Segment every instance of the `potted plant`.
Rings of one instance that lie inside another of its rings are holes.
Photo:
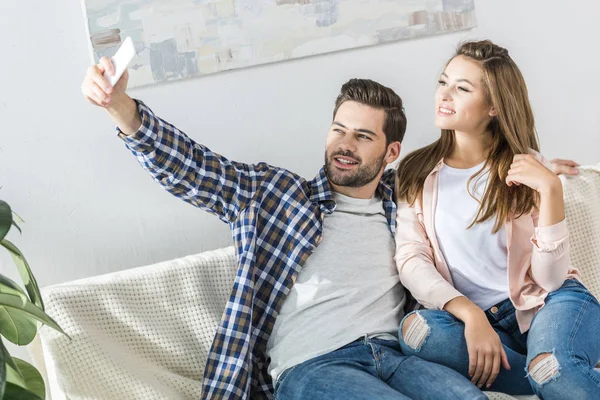
[[[18,224],[24,222],[11,209],[7,203],[0,199],[0,245],[8,251],[15,263],[24,286],[25,290],[15,282],[0,273],[0,399],[21,399],[32,400],[45,399],[45,387],[43,379],[35,367],[20,359],[11,357],[3,342],[3,338],[19,346],[28,345],[35,337],[40,323],[47,325],[64,334],[58,324],[44,312],[44,307],[37,283],[25,258],[18,248],[5,237],[12,227],[22,232]]]

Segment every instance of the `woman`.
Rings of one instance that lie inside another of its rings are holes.
[[[600,341],[595,339],[600,328],[600,305],[579,280],[579,272],[570,265],[568,240],[561,181],[546,166],[546,161],[539,155],[533,115],[523,77],[506,50],[488,41],[462,43],[441,75],[436,95],[436,125],[443,131],[437,141],[408,155],[398,168],[398,224],[396,261],[402,283],[426,309],[406,315],[400,326],[402,352],[446,365],[468,377],[480,387],[512,394],[536,394],[545,399],[600,398],[600,373],[593,368],[600,359]]]

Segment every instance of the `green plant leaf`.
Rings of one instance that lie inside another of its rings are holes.
[[[18,230],[20,234],[22,234],[22,230],[21,229],[15,221],[13,219],[12,223],[12,227],[13,226]]]
[[[0,352],[0,399],[4,399],[5,388],[6,384],[6,365],[3,352]]]
[[[42,310],[26,299],[21,296],[15,295],[14,294],[0,293],[0,304],[6,308],[14,309],[50,327],[67,336],[66,334],[55,321]]]
[[[26,345],[32,342],[36,335],[38,326],[36,321],[32,319],[27,315],[18,310],[9,307],[5,307],[0,303],[0,334],[13,343],[20,346]]]
[[[10,368],[11,368],[18,373],[17,380],[19,377],[22,381],[23,377],[21,374],[12,357],[6,348],[3,342],[0,337],[0,342],[1,352],[4,358],[4,363]]]
[[[27,296],[23,290],[17,283],[13,281],[9,278],[1,274],[0,275],[0,293],[5,293],[18,294],[26,297]]]
[[[11,308],[7,308],[0,304],[0,334],[13,343],[19,345],[27,345],[34,339],[37,332],[37,322],[34,320],[18,311]],[[28,299],[27,295],[16,283],[5,276],[0,274],[0,293],[16,295],[27,301]]]
[[[6,384],[5,395],[7,399],[21,400],[41,400],[45,399],[45,386],[42,376],[36,368],[30,364],[18,358],[14,358],[18,371],[13,371],[9,367],[6,372]],[[16,375],[19,371],[20,375]],[[20,378],[22,375],[23,379]]]
[[[13,221],[12,216],[12,212],[9,205],[4,201],[0,200],[0,240],[4,239],[4,238],[10,229]]]
[[[21,235],[22,233],[22,231],[18,223],[24,223],[24,221],[18,214],[13,211],[12,212],[13,216],[12,221],[12,226],[13,226],[18,230]]]
[[[25,221],[13,210],[12,212],[14,217],[16,217],[17,221],[20,223],[24,223]],[[16,218],[13,218],[13,222],[15,219]]]
[[[18,248],[8,240],[2,239],[0,244],[8,250],[17,266],[18,271],[29,296],[32,302],[42,310],[44,310],[44,306],[37,282],[25,258]]]
[[[23,388],[13,384],[7,382],[6,386],[5,399],[16,400],[44,400],[44,398],[40,397],[36,394]]]

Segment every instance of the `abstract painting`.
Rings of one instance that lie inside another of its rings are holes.
[[[90,44],[92,62],[96,62],[103,56],[112,56],[126,37],[130,36],[135,43],[137,55],[130,65],[130,87],[140,86],[215,73],[222,71],[389,42],[468,29],[476,25],[474,0],[82,0]]]

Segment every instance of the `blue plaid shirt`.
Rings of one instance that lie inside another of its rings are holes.
[[[289,171],[262,163],[251,165],[231,161],[196,143],[172,125],[160,119],[142,102],[136,100],[143,124],[138,132],[131,136],[119,135],[145,169],[169,192],[193,205],[216,215],[230,226],[237,255],[238,267],[232,291],[211,347],[205,368],[202,395],[202,399],[273,399],[273,385],[267,370],[266,346],[277,315],[302,266],[321,241],[324,215],[332,213],[336,207],[324,169],[310,182]],[[378,194],[382,198],[391,233],[395,233],[396,206],[393,199],[394,170],[387,170],[378,187]]]

